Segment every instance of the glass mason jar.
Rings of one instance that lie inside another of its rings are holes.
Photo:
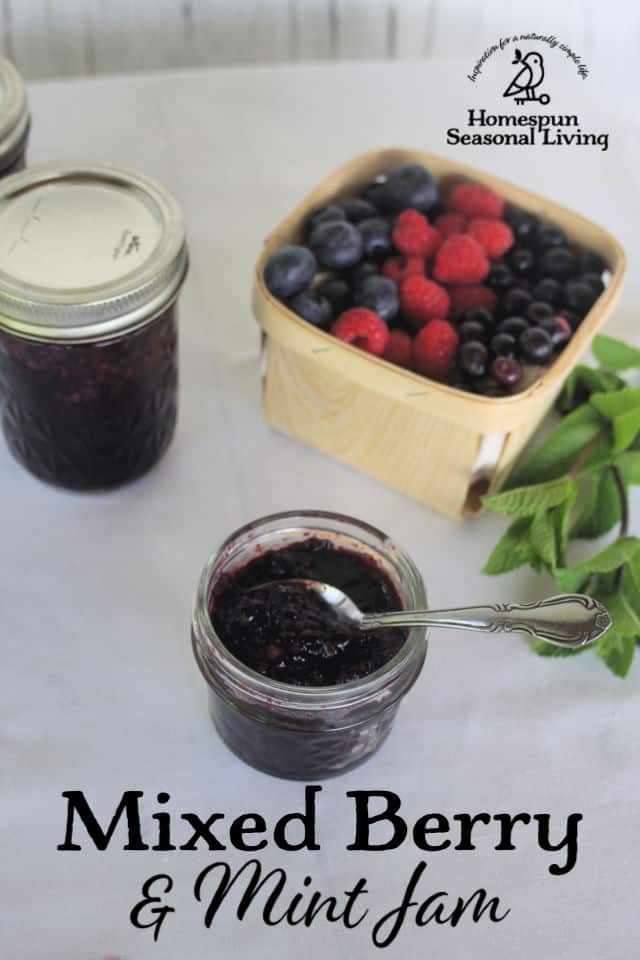
[[[49,482],[74,489],[112,488],[144,473],[156,462],[171,442],[177,416],[177,351],[176,300],[187,270],[187,250],[181,214],[173,198],[159,185],[143,176],[104,165],[74,168],[31,168],[0,182],[0,400],[3,432],[14,456],[35,475]]]
[[[22,170],[25,165],[27,143],[30,125],[30,117],[24,84],[20,75],[12,63],[4,57],[0,57],[0,177]]]
[[[259,553],[293,544],[311,536],[329,540],[336,546],[371,558],[388,575],[405,608],[425,608],[427,604],[423,579],[411,559],[383,533],[368,524],[346,516],[318,511],[285,512],[259,519],[232,534],[206,564],[198,586],[192,623],[192,642],[196,661],[208,686],[211,717],[223,740],[239,757],[260,770],[282,777],[306,780],[322,779],[345,771],[362,762],[381,745],[390,730],[401,699],[412,686],[423,665],[427,648],[427,629],[412,627],[398,653],[378,670],[360,679],[333,686],[298,686],[273,680],[249,669],[228,651],[214,630],[209,612],[211,596],[221,576],[245,565]]]

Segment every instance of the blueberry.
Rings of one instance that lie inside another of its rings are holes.
[[[315,292],[329,301],[332,307],[334,315],[337,316],[349,307],[351,300],[351,290],[349,284],[344,280],[337,278],[331,277],[325,280],[315,288]]]
[[[598,297],[604,290],[605,286],[599,274],[592,272],[587,272],[580,277],[580,281],[593,289]]]
[[[370,261],[363,261],[350,271],[345,274],[345,279],[350,283],[351,289],[354,294],[360,289],[365,280],[372,276],[378,275],[379,271],[379,266]]]
[[[529,328],[529,323],[523,317],[517,316],[505,318],[498,326],[495,332],[500,334],[505,333],[509,334],[518,339],[522,333]]]
[[[364,256],[380,262],[386,259],[392,253],[391,230],[389,224],[384,220],[378,217],[362,220],[357,227],[362,236],[364,247]]]
[[[424,212],[439,200],[437,184],[432,174],[424,167],[418,164],[404,164],[391,171],[383,183],[375,186],[372,192],[376,206],[388,213],[395,214],[410,207]]]
[[[564,316],[555,316],[543,319],[538,328],[545,330],[550,335],[554,348],[559,348],[564,346],[568,342],[572,335],[572,327]]]
[[[562,246],[566,246],[567,240],[565,233],[558,227],[552,224],[541,224],[536,232],[535,241],[535,247],[541,253],[553,247]]]
[[[533,324],[539,324],[543,319],[553,316],[555,311],[551,305],[543,301],[532,301],[527,308],[524,316]]]
[[[598,254],[589,250],[583,250],[579,256],[579,267],[582,272],[589,273],[596,273],[600,275],[605,272],[608,268],[606,261]]]
[[[519,347],[524,357],[532,363],[543,364],[549,361],[553,353],[553,343],[551,337],[548,332],[540,327],[531,327],[521,333],[519,340]]]
[[[366,202],[371,204],[377,213],[382,212],[382,204],[380,195],[380,191],[384,182],[384,178],[378,179],[365,186],[362,191],[362,197]]]
[[[532,214],[519,208],[508,206],[504,215],[504,219],[511,228],[517,241],[524,243],[531,240],[538,226],[538,219]]]
[[[538,281],[532,289],[533,299],[539,301],[543,301],[552,305],[556,305],[560,303],[562,295],[562,285],[557,281],[550,277],[546,277]]]
[[[527,247],[518,246],[512,249],[508,256],[508,263],[513,273],[519,276],[530,274],[533,269],[535,262],[535,258],[532,250]]]
[[[266,262],[264,270],[264,279],[267,289],[275,296],[281,299],[287,299],[307,287],[311,282],[317,270],[316,260],[312,252],[306,247],[295,245],[290,245],[282,248],[271,255]]]
[[[517,342],[515,336],[507,332],[499,332],[491,339],[490,346],[491,350],[496,356],[509,357],[515,357],[517,352]]]
[[[472,388],[477,394],[488,397],[497,398],[508,396],[508,390],[502,385],[498,383],[492,377],[483,377],[475,382]]]
[[[505,290],[514,284],[514,278],[512,273],[507,264],[501,262],[493,264],[485,281],[485,284],[495,291],[500,291]]]
[[[460,316],[460,323],[469,321],[481,324],[486,330],[492,330],[494,325],[494,318],[490,310],[484,307],[478,306],[474,306],[466,309]]]
[[[311,234],[315,227],[322,223],[331,222],[338,220],[346,220],[346,215],[343,209],[336,205],[329,205],[318,209],[311,214],[307,221],[307,233]]]
[[[396,283],[389,278],[377,275],[366,278],[354,296],[354,305],[368,308],[376,313],[387,322],[393,320],[399,311],[399,293]]]
[[[458,350],[458,360],[461,370],[467,375],[474,378],[483,376],[486,372],[489,354],[485,345],[479,341],[470,340],[462,344]]]
[[[520,365],[516,360],[509,356],[497,356],[492,365],[491,371],[496,380],[501,384],[508,386],[513,386],[518,383],[522,375],[522,369]]]
[[[310,238],[309,244],[319,263],[327,269],[343,269],[355,266],[363,257],[363,241],[361,233],[354,225],[344,220],[337,220],[319,224],[313,231]]]
[[[541,277],[551,277],[558,280],[566,280],[576,272],[577,265],[576,258],[572,252],[566,247],[559,246],[547,250],[540,258],[538,264],[538,272]]]
[[[338,206],[343,210],[346,217],[352,223],[356,224],[363,220],[375,217],[379,214],[374,205],[366,199],[359,197],[348,197],[338,203]]]
[[[589,285],[581,280],[569,280],[565,287],[565,301],[568,307],[580,315],[585,315],[598,297],[598,293]]]
[[[334,316],[334,312],[330,301],[316,291],[310,290],[303,290],[290,299],[288,303],[291,309],[301,317],[317,327],[327,329],[331,326]]]
[[[470,320],[466,319],[461,322],[457,329],[461,342],[475,340],[484,341],[488,335],[488,331],[486,326],[477,320]]]
[[[524,312],[533,298],[531,293],[522,286],[516,286],[509,289],[504,295],[500,304],[501,310],[504,316],[516,315]]]

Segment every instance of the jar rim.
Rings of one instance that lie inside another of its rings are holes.
[[[216,572],[222,572],[221,567],[232,548],[244,538],[252,537],[262,528],[282,524],[282,532],[295,531],[303,534],[316,529],[319,537],[330,535],[331,531],[323,530],[322,523],[347,525],[379,541],[377,547],[368,547],[383,558],[383,550],[391,553],[402,568],[404,585],[408,588],[416,606],[427,606],[426,592],[422,576],[409,555],[383,532],[371,524],[347,515],[329,511],[303,509],[273,513],[246,524],[231,533],[210,556],[202,572],[195,597],[193,627],[193,644],[196,660],[205,679],[220,692],[217,676],[213,675],[207,654],[215,654],[216,673],[222,669],[230,689],[242,688],[245,692],[249,691],[258,701],[273,706],[276,701],[288,710],[342,710],[354,707],[389,686],[400,681],[413,663],[417,668],[409,683],[399,685],[398,697],[406,691],[419,671],[426,654],[426,629],[421,627],[411,628],[403,645],[392,658],[375,671],[362,678],[340,684],[321,686],[299,686],[266,677],[249,667],[232,654],[218,636],[210,617],[209,606],[210,593]],[[311,527],[300,526],[294,522],[314,521]]]
[[[178,293],[188,269],[188,255],[182,214],[176,201],[164,187],[151,178],[125,168],[104,164],[33,166],[3,179],[0,185],[0,208],[7,246],[0,253],[0,328],[30,339],[64,343],[97,340],[133,330],[159,311]],[[71,241],[78,256],[70,255],[64,244]],[[63,251],[63,263],[51,253],[59,248]],[[31,242],[22,244],[27,235]]]

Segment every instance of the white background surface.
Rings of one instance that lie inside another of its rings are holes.
[[[206,556],[235,526],[272,511],[302,507],[340,510],[374,522],[405,546],[425,575],[432,604],[539,596],[550,586],[526,570],[492,581],[478,573],[504,525],[495,515],[460,524],[436,515],[373,481],[269,429],[261,419],[257,333],[249,309],[251,268],[264,237],[298,199],[329,171],[360,151],[383,145],[412,145],[448,154],[443,131],[479,101],[465,77],[467,63],[446,64],[243,70],[91,80],[34,87],[31,161],[113,160],[158,177],[176,194],[185,211],[192,254],[192,268],[181,299],[181,415],[176,440],[163,462],[146,478],[118,492],[86,496],[57,491],[32,478],[0,447],[2,701],[0,955],[11,960],[93,960],[112,953],[130,960],[202,960],[234,954],[256,958],[355,958],[375,956],[366,925],[350,932],[335,925],[266,929],[257,914],[239,924],[227,908],[208,932],[190,892],[195,876],[213,857],[205,852],[162,854],[123,852],[114,840],[108,852],[59,853],[66,813],[61,790],[83,788],[98,817],[110,816],[123,789],[144,789],[148,825],[156,791],[169,791],[174,812],[261,812],[268,822],[301,806],[303,786],[259,775],[229,754],[209,724],[204,687],[192,659],[188,635],[192,594]],[[270,846],[262,858],[265,866],[284,865],[297,886],[308,873],[327,895],[367,876],[372,916],[395,906],[421,853],[408,842],[391,855],[346,853],[353,827],[347,789],[394,789],[410,818],[429,812],[549,812],[557,838],[570,811],[583,812],[577,867],[567,877],[553,878],[546,869],[555,858],[538,850],[532,830],[523,828],[516,853],[495,853],[492,828],[479,828],[477,851],[430,854],[421,895],[442,889],[464,897],[482,885],[512,909],[505,923],[404,929],[385,956],[492,959],[547,956],[559,960],[629,960],[640,933],[637,908],[639,668],[622,683],[591,655],[563,662],[535,658],[517,637],[477,637],[445,631],[434,635],[423,675],[403,705],[388,743],[364,767],[324,785],[319,804],[320,853],[282,853]],[[455,155],[578,209],[614,231],[629,251],[629,270],[624,299],[607,330],[637,338],[639,197],[637,135],[615,117],[615,91],[599,90],[598,102],[611,104],[606,115],[593,106],[597,77],[584,84],[568,72],[555,104],[581,114],[583,128],[611,132],[611,148],[460,149]],[[176,909],[156,945],[127,921],[143,880],[161,869],[174,876]],[[636,498],[631,529],[638,530]]]

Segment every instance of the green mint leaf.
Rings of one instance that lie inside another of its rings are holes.
[[[578,593],[584,591],[591,578],[591,573],[577,568],[569,568],[557,567],[553,572],[554,578],[559,587],[563,592],[570,593]]]
[[[538,448],[520,465],[512,472],[506,485],[508,489],[555,479],[566,473],[573,465],[581,453],[595,438],[604,426],[602,418],[592,406],[586,404],[566,416],[554,429]]]
[[[628,673],[634,658],[636,643],[636,636],[621,634],[612,626],[605,634],[596,641],[596,649],[598,654],[617,677],[624,678]]]
[[[513,515],[521,517],[532,516],[541,511],[560,504],[575,495],[575,481],[570,477],[563,477],[551,481],[523,487],[484,497],[482,502],[494,511],[508,515]]]
[[[533,652],[540,656],[557,658],[574,656],[583,652],[589,647],[570,648],[560,647],[542,640],[538,640],[533,643],[532,648]]]
[[[594,539],[608,532],[621,521],[620,493],[611,469],[605,469],[593,478],[592,496],[589,503],[585,503],[583,512],[580,519],[572,531],[572,536],[587,539]]]
[[[568,413],[587,401],[593,392],[607,392],[619,389],[627,385],[625,381],[616,374],[608,370],[596,369],[582,365],[578,365],[570,373],[556,402],[557,409],[563,413]]]
[[[619,340],[603,335],[598,335],[593,339],[592,350],[600,365],[612,371],[618,371],[625,370],[640,366],[640,350]]]
[[[534,552],[529,539],[529,530],[531,523],[530,518],[517,518],[507,530],[492,552],[483,570],[485,574],[496,575],[508,572],[530,562]]]
[[[530,539],[531,545],[541,559],[548,567],[552,568],[556,567],[557,559],[556,527],[551,511],[541,511],[533,517],[530,529]]]
[[[590,403],[598,412],[610,420],[613,430],[613,445],[612,449],[614,453],[624,450],[632,444],[640,432],[640,388],[627,387],[612,393],[596,393],[591,396]]]
[[[591,574],[605,574],[616,570],[623,565],[634,562],[637,558],[640,551],[640,539],[633,537],[623,537],[616,540],[601,551],[572,569],[576,572],[581,571]],[[638,627],[640,632],[640,621]]]
[[[627,451],[618,455],[613,462],[620,471],[625,482],[629,484],[640,484],[640,451]]]
[[[606,606],[613,620],[614,626],[617,631],[625,635],[632,634],[636,636],[640,635],[640,610],[636,588],[628,573],[627,568],[624,568],[618,587],[607,595],[598,596]]]
[[[554,566],[558,565],[563,566],[566,564],[566,555],[569,537],[569,519],[575,502],[577,497],[577,486],[574,485],[573,491],[564,502],[551,510],[551,514],[554,526],[556,542],[556,555]]]

